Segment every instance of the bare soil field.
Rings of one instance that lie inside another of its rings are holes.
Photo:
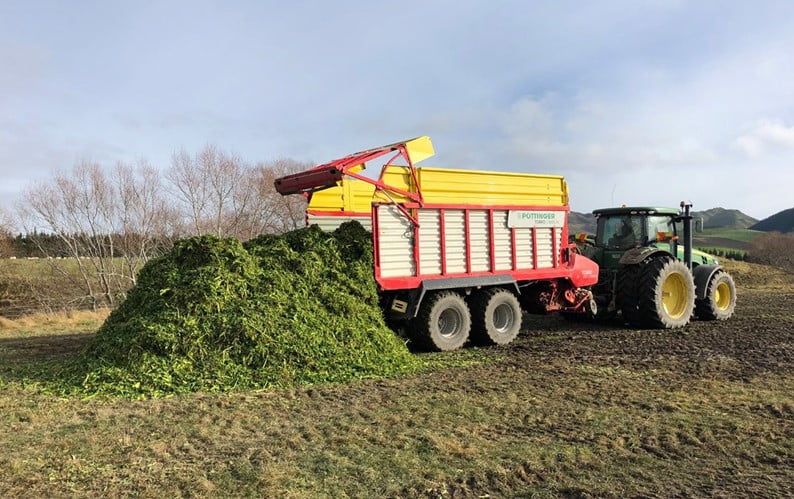
[[[742,496],[777,497],[794,495],[794,288],[786,273],[739,264],[731,269],[740,288],[735,318],[725,322],[694,322],[682,331],[635,330],[616,324],[571,323],[556,317],[527,316],[521,336],[510,346],[424,355],[430,366],[424,373],[404,377],[274,391],[201,394],[149,400],[63,398],[49,395],[26,374],[25,365],[68,359],[92,337],[90,322],[62,328],[0,327],[0,471],[0,496],[124,495],[341,497],[628,496]]]

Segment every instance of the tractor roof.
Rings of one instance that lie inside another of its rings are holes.
[[[662,207],[640,206],[642,207],[625,207],[605,208],[594,210],[592,215],[599,216],[628,215],[676,215],[680,214],[680,210],[676,208]]]

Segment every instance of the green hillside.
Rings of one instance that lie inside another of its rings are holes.
[[[794,208],[790,208],[773,215],[753,225],[751,228],[758,231],[765,231],[769,232],[773,231],[786,233],[789,232],[794,232]]]
[[[715,229],[707,229],[703,231],[698,231],[693,234],[693,241],[695,247],[716,255],[726,255],[737,254],[744,255],[750,248],[750,244],[751,240],[762,232],[748,229],[717,228]]]
[[[707,230],[717,228],[746,229],[758,222],[758,220],[735,209],[726,209],[718,207],[702,211],[696,211],[691,214],[695,217],[695,222],[697,226]]]
[[[749,229],[719,228],[707,228],[704,230],[695,232],[694,237],[700,239],[724,239],[746,244],[752,241],[752,239],[762,232],[760,231]]]

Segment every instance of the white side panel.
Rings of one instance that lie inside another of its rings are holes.
[[[415,267],[413,257],[413,230],[411,222],[393,205],[383,205],[378,207],[378,237],[381,277],[406,277],[415,275]]]
[[[393,205],[383,205],[378,208],[378,237],[381,277],[415,277],[416,271],[413,255],[413,228],[411,222]],[[419,261],[421,275],[440,275],[442,271],[440,209],[419,209],[418,213],[419,229]],[[444,213],[446,272],[452,274],[466,273],[466,235],[464,210],[446,209]],[[471,272],[490,272],[490,245],[489,236],[490,224],[487,210],[469,210],[469,242],[471,249]],[[512,269],[512,244],[508,210],[494,210],[493,217],[494,256],[496,271],[508,271]],[[517,270],[530,270],[534,268],[532,228],[515,228]],[[552,228],[536,227],[537,269],[553,268],[553,255]],[[556,248],[562,247],[562,229],[557,227]],[[315,220],[330,219],[326,225],[331,226],[331,221],[340,222],[339,217],[314,217]]]
[[[533,269],[533,257],[532,234],[532,228],[516,228],[516,252],[517,268],[521,270]]]
[[[420,274],[425,275],[436,275],[441,274],[441,249],[440,226],[440,211],[436,209],[420,209],[418,214],[419,228],[419,266]]]
[[[532,229],[528,228],[516,229],[516,241],[517,263],[518,269],[524,270],[533,268],[532,239]],[[552,228],[536,228],[537,240],[537,251],[538,269],[553,268],[553,259]],[[562,229],[557,227],[557,248],[562,248]]]
[[[537,238],[538,268],[549,268],[553,267],[552,252],[553,252],[552,237],[552,228],[537,228],[536,230]]]
[[[330,232],[335,230],[343,223],[352,220],[358,221],[366,230],[371,231],[371,217],[369,216],[356,217],[344,216],[316,215],[308,214],[307,219],[308,225],[318,225],[320,229],[326,232]]]
[[[449,274],[466,273],[465,240],[465,222],[463,210],[445,210],[444,220],[446,240],[445,238],[446,270]]]
[[[495,268],[497,271],[504,270],[512,270],[511,239],[511,232],[507,225],[508,219],[508,211],[504,210],[494,210],[493,214],[494,220],[494,238]]]
[[[469,222],[471,261],[471,272],[482,272],[490,270],[489,235],[489,223],[487,210],[469,210]]]

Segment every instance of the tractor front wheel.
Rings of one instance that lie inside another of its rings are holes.
[[[731,317],[733,314],[736,302],[736,290],[734,282],[731,276],[726,272],[720,270],[713,275],[706,290],[706,294],[705,298],[696,301],[696,307],[695,311],[698,318],[705,320],[725,320]]]

